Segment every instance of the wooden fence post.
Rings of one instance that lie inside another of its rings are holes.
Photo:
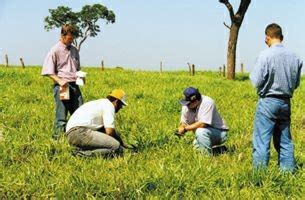
[[[220,65],[219,70],[219,74],[221,77],[222,71],[222,67]]]
[[[25,68],[25,66],[24,62],[22,58],[20,58],[20,60],[22,68]]]
[[[244,65],[245,64],[241,63],[241,73],[244,73]]]
[[[195,73],[195,66],[196,65],[192,64],[192,74],[194,77]]]
[[[9,55],[5,54],[5,67],[8,67],[9,65],[8,56]]]
[[[226,77],[226,67],[224,63],[223,68],[223,77]]]
[[[189,68],[189,72],[191,76],[192,74],[192,68],[190,63],[187,63],[187,64]]]
[[[160,65],[160,71],[162,74],[163,68],[163,64],[161,60]]]
[[[101,63],[101,68],[103,72],[104,70],[104,60],[102,60]]]

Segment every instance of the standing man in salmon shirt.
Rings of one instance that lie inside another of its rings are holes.
[[[52,138],[56,140],[59,139],[60,135],[65,132],[68,110],[71,116],[75,110],[81,105],[83,104],[83,99],[78,85],[76,85],[76,78],[77,80],[76,72],[80,70],[80,62],[78,49],[72,45],[72,43],[76,34],[76,31],[72,24],[62,25],[60,41],[51,48],[44,61],[42,71],[42,75],[50,78],[54,81],[53,90],[55,102],[55,120],[53,130]]]

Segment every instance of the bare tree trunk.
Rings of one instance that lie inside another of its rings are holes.
[[[251,0],[240,0],[240,4],[238,9],[236,13],[234,13],[234,11],[233,7],[229,1],[230,0],[218,0],[219,2],[224,4],[227,8],[229,12],[231,21],[231,26],[226,25],[226,23],[223,24],[230,30],[230,34],[228,43],[227,58],[227,79],[231,79],[231,80],[235,78],[235,73],[236,55],[236,51],[238,36],[239,30],[242,24],[244,17],[249,6],[251,2]]]
[[[236,58],[236,50],[238,38],[238,33],[240,28],[241,27],[236,24],[232,24],[231,28],[230,29],[230,35],[228,44],[227,57],[227,78],[231,80],[235,78],[235,74]]]

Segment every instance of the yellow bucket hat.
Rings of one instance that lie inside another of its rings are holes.
[[[119,99],[125,106],[129,105],[126,103],[126,93],[121,89],[115,89],[108,95],[113,97],[117,99]]]

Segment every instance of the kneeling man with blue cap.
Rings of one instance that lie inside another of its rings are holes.
[[[220,115],[215,105],[214,100],[207,96],[201,95],[198,89],[193,87],[189,87],[184,90],[183,94],[184,98],[179,101],[182,106],[182,110],[180,124],[176,133],[179,137],[183,135],[188,131],[192,131],[197,135],[193,143],[195,148],[203,152],[207,152],[210,154],[214,154],[214,147],[221,145],[227,140],[227,135],[228,127],[225,122]],[[224,145],[221,149],[225,149]]]

